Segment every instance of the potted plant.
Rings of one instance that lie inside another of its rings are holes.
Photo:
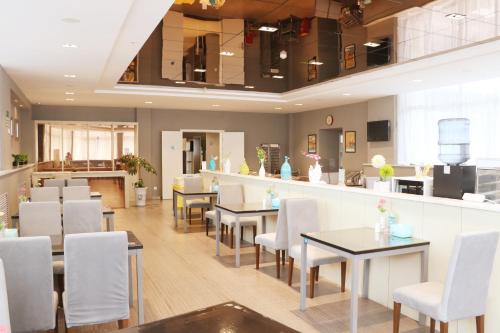
[[[23,165],[27,165],[28,163],[28,155],[26,154],[19,154],[20,158],[20,164]]]
[[[127,171],[129,175],[138,175],[138,181],[134,184],[136,195],[136,206],[145,206],[146,202],[147,187],[145,187],[143,179],[141,177],[141,170],[144,169],[145,171],[156,175],[157,173],[155,169],[147,160],[142,157],[131,154],[127,154],[122,156],[119,160],[122,164],[123,168]]]
[[[379,173],[380,179],[374,183],[374,190],[378,192],[386,193],[391,191],[390,179],[394,174],[394,169],[390,164],[386,164],[385,158],[381,155],[375,155],[372,159],[372,166],[379,169]]]
[[[257,157],[260,163],[259,173],[258,173],[260,177],[265,177],[266,173],[264,166],[264,164],[267,155],[265,151],[262,147],[258,146],[257,148],[256,146]]]
[[[17,166],[21,165],[21,155],[19,154],[12,154],[13,159],[12,166],[15,167],[19,167]]]

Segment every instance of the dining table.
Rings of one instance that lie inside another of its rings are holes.
[[[363,272],[362,297],[368,298],[370,266],[371,259],[415,253],[420,253],[420,282],[428,282],[428,257],[430,242],[412,237],[406,238],[401,238],[378,232],[371,228],[354,228],[338,230],[314,232],[301,234],[301,249],[300,296],[300,310],[305,311],[306,307],[307,252],[308,246],[314,246],[341,256],[351,261],[351,292],[349,333],[358,333],[358,305],[359,271],[360,262],[363,261]],[[419,324],[425,325],[425,315],[419,313]]]
[[[232,216],[235,218],[235,266],[240,268],[240,238],[241,236],[240,219],[244,217],[262,217],[262,232],[266,233],[266,217],[269,216],[277,215],[280,207],[275,207],[262,203],[250,202],[252,203],[216,204],[216,217],[215,221],[216,229],[216,255],[220,256],[220,238],[221,218],[222,214]]]
[[[201,199],[209,198],[210,206],[213,206],[213,200],[217,198],[218,193],[214,191],[206,190],[201,191],[197,192],[188,192],[181,189],[173,189],[173,209],[175,228],[177,228],[178,224],[178,198],[180,197],[184,200],[182,212],[183,214],[184,228],[184,232],[188,232],[188,224],[186,220],[187,212],[187,208],[185,202],[186,200]]]

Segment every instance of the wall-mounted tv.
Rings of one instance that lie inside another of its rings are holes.
[[[388,120],[384,120],[380,121],[372,121],[367,123],[367,140],[368,142],[372,142],[389,141],[390,135],[390,121]]]

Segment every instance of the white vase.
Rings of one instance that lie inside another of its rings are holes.
[[[375,181],[373,189],[374,189],[374,191],[382,193],[387,193],[391,192],[391,182],[387,181]]]
[[[338,172],[338,185],[341,186],[345,186],[345,169],[341,168],[340,168]]]
[[[136,198],[136,206],[140,207],[144,207],[146,205],[146,201],[147,187],[137,187],[135,188]]]
[[[225,159],[223,163],[223,172],[226,174],[230,174],[231,172],[231,161],[229,159]]]
[[[316,161],[315,166],[310,166],[309,171],[309,182],[314,183],[320,183],[321,179],[322,173],[321,167],[318,161]]]
[[[261,159],[260,163],[259,176],[260,177],[264,177],[266,176],[266,172],[264,166],[264,161],[262,160]]]

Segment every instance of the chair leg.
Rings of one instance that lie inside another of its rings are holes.
[[[225,226],[223,225],[221,225],[220,230],[220,242],[223,243],[224,243],[224,230]]]
[[[289,256],[289,264],[288,281],[288,285],[290,286],[292,285],[293,271],[294,262],[294,258]]]
[[[285,266],[286,253],[285,250],[282,250],[281,254],[282,258],[282,265]]]
[[[192,222],[192,212],[191,208],[188,208],[188,216],[189,224],[193,223]]]
[[[483,315],[476,317],[476,329],[477,333],[484,333],[484,324],[485,316]]]
[[[315,275],[316,269],[315,267],[311,267],[310,270],[310,289],[309,296],[310,298],[314,298],[314,293],[315,279]]]
[[[319,280],[319,272],[320,266],[316,266],[315,279],[317,283]]]
[[[209,230],[209,219],[207,218],[205,219],[206,225],[206,236],[208,236]]]
[[[435,319],[431,318],[430,319],[430,333],[435,333]]]
[[[448,323],[442,322],[440,322],[440,333],[448,333]]]
[[[256,269],[259,270],[260,266],[260,244],[256,244],[255,248],[256,260]]]
[[[401,310],[401,303],[394,302],[393,317],[393,333],[399,333],[400,320]]]
[[[125,320],[118,320],[118,323],[119,329],[127,328],[129,326],[129,322],[128,319],[123,319]]]
[[[233,249],[234,247],[234,229],[232,226],[230,229],[230,248]]]
[[[244,227],[240,227],[240,240],[243,241],[244,229]]]
[[[280,250],[275,250],[276,264],[276,273],[278,280],[280,277]]]
[[[345,292],[345,288],[346,272],[346,268],[347,264],[344,260],[344,262],[341,262],[341,292]]]
[[[257,230],[257,226],[253,226],[253,245],[255,245],[255,239]]]

